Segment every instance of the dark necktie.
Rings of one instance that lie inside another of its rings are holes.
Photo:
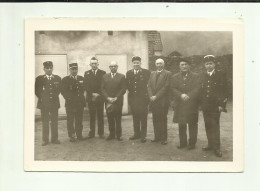
[[[157,83],[157,82],[160,76],[161,72],[157,72],[156,77],[156,85]]]

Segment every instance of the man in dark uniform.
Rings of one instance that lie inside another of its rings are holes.
[[[61,93],[63,96],[65,100],[65,104],[67,116],[67,123],[68,135],[70,139],[71,142],[75,142],[77,137],[78,140],[83,140],[82,134],[83,124],[82,125],[83,117],[83,111],[86,104],[85,102],[83,81],[84,79],[81,75],[77,75],[78,71],[78,67],[77,63],[71,63],[73,64],[69,64],[70,75],[63,78],[62,80],[62,84]],[[74,126],[74,122],[75,124],[75,129]],[[76,136],[75,135],[76,132]]]
[[[84,86],[87,92],[87,100],[89,109],[90,117],[90,131],[88,137],[88,138],[92,138],[95,137],[95,120],[97,115],[98,130],[99,137],[103,137],[104,133],[104,118],[103,114],[104,110],[104,100],[102,96],[101,95],[101,81],[103,76],[106,72],[102,70],[98,69],[98,62],[97,58],[93,57],[92,57],[90,61],[91,70],[86,71],[84,75]]]
[[[194,149],[197,141],[198,125],[198,117],[199,95],[199,79],[198,75],[190,71],[190,64],[187,60],[183,59],[179,63],[180,68],[180,72],[174,75],[171,80],[171,88],[174,99],[174,115],[173,122],[178,123],[179,127],[179,134],[180,144],[177,148],[183,148],[188,145],[187,149]],[[189,143],[187,140],[187,124],[189,128]]]
[[[122,130],[121,123],[122,112],[123,100],[123,95],[125,94],[126,90],[126,86],[125,77],[124,75],[117,72],[118,66],[117,62],[112,60],[109,66],[111,73],[108,73],[104,75],[103,76],[101,88],[101,92],[104,97],[106,101],[105,105],[108,121],[110,134],[107,138],[107,140],[115,139],[115,136],[119,142],[120,141],[121,141]]]
[[[52,74],[53,70],[53,64],[51,61],[47,61],[43,63],[45,75],[41,75],[36,78],[35,87],[35,93],[38,98],[37,109],[38,107],[41,111],[42,127],[42,139],[43,141],[42,146],[48,145],[49,141],[49,119],[51,122],[51,142],[55,144],[60,144],[60,141],[58,139],[58,110],[60,106],[59,97],[60,91],[61,79],[59,76],[55,75]]]
[[[166,145],[167,143],[167,117],[169,105],[169,92],[170,84],[171,72],[168,71],[164,69],[164,60],[159,58],[160,59],[157,59],[155,63],[157,70],[152,72],[149,79],[148,84],[148,92],[150,100],[150,107],[152,111],[153,119],[154,132],[155,136],[154,140],[151,141],[154,142],[158,142],[160,141],[162,145]]]
[[[215,63],[216,63],[214,55],[208,55],[204,57],[204,61],[206,70],[206,72],[202,74],[201,79],[201,95],[202,107],[205,125],[206,133],[208,141],[208,146],[203,148],[204,151],[210,150],[214,150],[216,156],[221,157],[222,153],[220,150],[220,126],[219,121],[221,112],[226,112],[227,92],[227,81],[226,76],[223,72],[215,70]]]
[[[150,75],[150,71],[146,69],[141,68],[141,57],[137,56],[132,57],[133,69],[128,71],[126,74],[126,81],[128,92],[128,101],[131,108],[132,113],[133,117],[134,135],[129,139],[132,140],[141,138],[142,143],[146,142],[147,126],[147,120],[148,110],[149,98],[147,90],[147,85]],[[140,131],[140,127],[141,125],[141,129]]]

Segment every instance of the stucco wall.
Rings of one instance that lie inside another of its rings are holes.
[[[42,32],[35,32],[35,54],[67,54],[68,63],[77,62],[79,65],[79,74],[83,76],[83,72],[89,69],[89,61],[91,57],[97,54],[127,54],[127,70],[132,69],[131,60],[132,56],[137,55],[141,56],[143,65],[144,68],[148,68],[148,53],[147,36],[147,32],[128,32],[122,31],[120,32],[114,31],[112,36],[108,35],[108,31],[92,31],[94,32],[86,31],[46,31]]]

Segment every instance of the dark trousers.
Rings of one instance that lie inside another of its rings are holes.
[[[197,141],[198,127],[198,123],[196,122],[192,122],[188,123],[179,123],[179,134],[180,146],[186,146],[188,144],[187,141],[187,126],[188,124],[189,132],[189,145],[191,146],[195,146],[195,145]]]
[[[205,124],[206,133],[208,141],[208,147],[210,147],[216,150],[220,149],[220,126],[219,122],[220,118],[220,112],[213,111],[203,111],[203,115]]]
[[[90,129],[89,136],[95,136],[95,126],[96,118],[97,116],[98,133],[101,137],[104,133],[104,114],[103,116],[104,108],[104,102],[95,102],[89,101],[88,104],[90,116]]]
[[[73,108],[68,108],[67,106],[66,110],[67,116],[67,125],[68,135],[71,139],[71,137],[75,137],[75,132],[77,137],[78,138],[82,138],[82,134],[83,124],[82,125],[83,117],[83,112],[84,108],[83,107]]]
[[[168,107],[154,107],[154,108],[152,112],[153,117],[154,135],[155,135],[154,139],[160,141],[166,141],[167,139],[167,121]]]
[[[50,108],[43,108],[45,109],[41,109],[42,128],[42,140],[45,142],[49,142],[49,122],[51,122],[51,140],[52,142],[57,140],[58,138],[58,108],[54,108],[48,109]]]
[[[118,138],[120,138],[122,133],[121,121],[122,113],[122,107],[120,111],[120,109],[118,109],[112,112],[107,112],[107,116],[109,127],[110,134],[109,135],[110,137],[115,138],[115,136]]]

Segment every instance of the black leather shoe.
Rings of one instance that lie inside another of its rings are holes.
[[[202,150],[204,151],[208,151],[212,150],[212,148],[208,146],[207,147],[203,147]]]
[[[181,149],[186,147],[186,145],[180,145],[176,147],[179,149]]]
[[[215,150],[215,155],[218,157],[222,157],[222,152],[219,150]]]
[[[77,140],[73,137],[71,137],[70,140],[70,142],[75,142]]]
[[[109,141],[110,140],[115,139],[115,137],[109,136],[105,139]]]
[[[163,145],[165,145],[169,142],[165,141],[162,141],[161,144]]]
[[[135,140],[141,138],[137,136],[132,136],[128,139],[131,140]]]
[[[51,142],[54,144],[60,144],[60,141],[58,140],[56,140]]]
[[[187,149],[190,150],[196,149],[195,148],[195,146],[193,145],[188,145]]]
[[[147,141],[144,137],[142,140],[141,138],[141,143],[145,143]]]
[[[42,146],[44,146],[48,145],[48,142],[44,141],[42,144]]]
[[[152,139],[154,140],[151,140],[151,142],[158,142],[160,141],[156,139]]]
[[[94,138],[94,135],[88,135],[87,139],[88,138],[89,139]]]

